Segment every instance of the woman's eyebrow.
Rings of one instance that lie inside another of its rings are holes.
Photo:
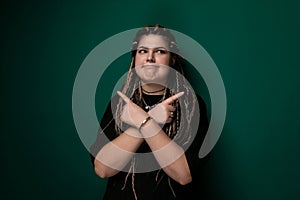
[[[141,47],[138,47],[139,50],[141,48],[146,49],[166,49],[166,47],[159,47],[151,48],[143,46],[139,46]]]

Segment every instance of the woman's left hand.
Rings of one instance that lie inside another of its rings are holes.
[[[125,102],[126,103],[123,108],[120,119],[125,123],[136,128],[139,128],[143,121],[144,120],[149,116],[144,110],[130,100],[127,96],[122,93],[118,91],[117,93]]]
[[[180,92],[168,98],[162,102],[158,104],[152,109],[148,112],[149,116],[153,119],[158,123],[161,124],[170,123],[173,119],[173,114],[176,110],[176,109],[173,105],[172,107],[172,103],[184,94],[184,92]]]

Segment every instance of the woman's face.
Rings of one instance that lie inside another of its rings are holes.
[[[165,84],[169,73],[169,67],[171,56],[169,50],[167,41],[165,40],[163,36],[155,35],[149,34],[151,35],[146,35],[142,37],[137,48],[137,52],[135,58],[135,66],[137,74],[141,79],[143,83],[150,83]]]

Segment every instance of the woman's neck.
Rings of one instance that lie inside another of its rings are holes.
[[[146,94],[152,95],[156,95],[163,94],[165,89],[165,86],[157,84],[146,84],[142,85],[142,92]]]

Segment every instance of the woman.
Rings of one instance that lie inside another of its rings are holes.
[[[147,26],[137,32],[132,45],[132,60],[129,71],[121,92],[112,99],[100,123],[100,130],[96,141],[91,148],[91,156],[96,174],[102,178],[109,178],[104,199],[136,199],[141,200],[150,199],[186,199],[199,198],[199,177],[198,173],[204,161],[197,156],[207,130],[208,124],[205,105],[201,97],[195,94],[183,75],[183,59],[178,55],[179,51],[174,37],[170,31],[159,25],[155,26]]]

